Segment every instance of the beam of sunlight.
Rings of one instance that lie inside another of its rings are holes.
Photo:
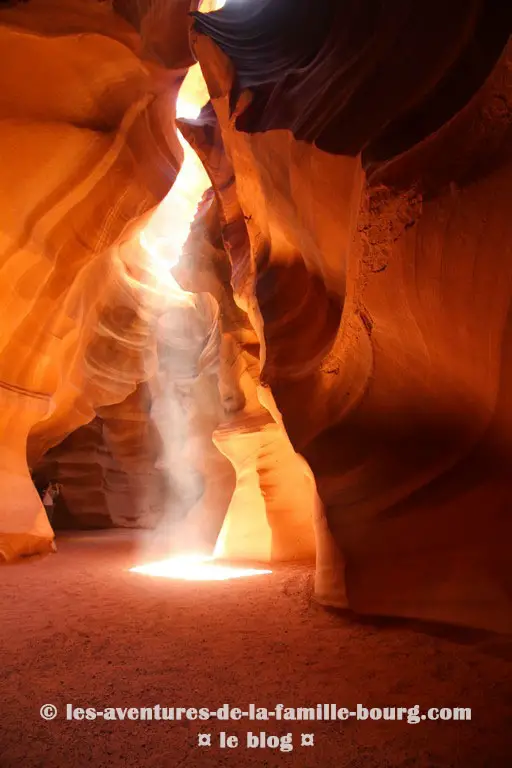
[[[169,271],[178,264],[201,200],[204,194],[211,186],[211,181],[200,159],[178,129],[177,136],[184,153],[182,166],[171,189],[139,234],[139,245],[149,259],[146,269],[170,300],[180,304],[187,303],[186,292],[182,290]],[[178,118],[193,119],[197,118],[202,108],[210,99],[209,92],[200,67],[197,63],[190,67],[180,88],[177,100],[176,113]],[[202,12],[209,12],[220,9],[225,3],[220,0],[203,0],[201,7]]]
[[[158,340],[169,358],[169,349],[174,352],[173,365],[165,362],[155,380],[159,394],[153,401],[151,415],[162,441],[162,454],[158,468],[167,475],[176,497],[172,503],[176,506],[188,504],[184,487],[192,498],[197,475],[185,449],[193,445],[192,441],[190,404],[183,404],[193,374],[187,372],[196,339],[187,337],[197,331],[191,319],[197,306],[197,295],[183,290],[171,272],[179,262],[203,196],[211,186],[211,181],[201,161],[177,127],[177,136],[183,150],[183,162],[173,185],[165,198],[138,232],[131,257],[135,264],[127,264],[125,279],[147,296],[150,309],[158,310]],[[133,573],[193,581],[217,581],[272,573],[258,568],[236,567],[214,562],[215,558],[188,554],[131,568]],[[211,98],[199,64],[194,64],[188,71],[179,91],[176,108],[177,118],[194,120]],[[199,9],[206,13],[217,10],[225,4],[222,0],[203,0]],[[180,552],[199,550],[198,541],[180,544]],[[184,358],[183,365],[176,358],[182,350]],[[162,532],[167,524],[164,520]]]
[[[237,578],[272,574],[272,570],[238,567],[216,563],[213,557],[209,557],[190,555],[184,555],[157,562],[131,568],[130,572],[157,577],[191,581],[222,581]]]

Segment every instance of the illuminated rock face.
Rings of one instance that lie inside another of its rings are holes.
[[[259,379],[259,342],[246,313],[235,302],[241,295],[232,288],[238,277],[232,273],[221,235],[222,222],[225,215],[225,199],[217,198],[204,206],[203,214],[197,218],[181,259],[174,272],[184,287],[193,291],[208,291],[219,305],[217,352],[211,348],[207,355],[217,372],[220,398],[217,421],[204,422],[215,399],[214,388],[200,408],[203,442],[196,456],[203,457],[202,475],[207,481],[206,493],[190,512],[178,539],[210,552],[213,547],[217,558],[265,561],[314,560],[315,546],[312,516],[315,502],[315,493],[303,461],[296,454],[281,423],[269,390],[263,397]],[[202,153],[215,156],[223,164],[222,147],[216,146],[221,155],[215,155],[215,148],[207,141],[208,127],[203,117],[193,125],[183,125],[183,130],[211,175],[215,176],[215,171]],[[228,468],[236,472],[236,486],[229,478]],[[189,343],[195,332],[190,331],[183,336]],[[211,339],[212,322],[205,325]]]
[[[318,568],[317,596],[323,603],[350,607],[361,613],[417,617],[508,631],[512,629],[510,542],[512,497],[509,484],[511,390],[512,198],[512,92],[509,79],[512,49],[496,50],[491,73],[437,131],[398,154],[365,156],[366,174],[359,153],[327,152],[268,123],[256,125],[257,111],[245,109],[270,90],[236,93],[239,44],[230,48],[231,62],[209,38],[198,34],[193,43],[212,97],[211,138],[219,129],[226,155],[217,152],[212,176],[224,208],[224,234],[241,298],[250,309],[263,348],[263,378],[270,386],[294,447],[305,457],[313,471],[323,507],[317,508]],[[198,25],[220,43],[245,38],[228,35],[237,25],[235,7],[223,31],[221,19]],[[274,101],[276,119],[291,116]],[[270,70],[271,44],[263,52]],[[244,249],[244,223],[251,248]],[[294,122],[275,126],[300,130]]]
[[[111,248],[128,224],[159,203],[175,178],[182,154],[174,130],[162,131],[162,126],[173,124],[173,95],[178,87],[177,73],[142,62],[140,39],[133,28],[105,4],[52,0],[36,0],[0,9],[0,47],[3,55],[0,82],[0,141],[3,149],[0,171],[1,226],[0,231],[0,287],[3,320],[0,330],[1,467],[2,509],[0,527],[0,559],[49,549],[53,534],[30,478],[27,465],[27,450],[31,466],[50,448],[75,429],[91,420],[99,408],[123,401],[147,376],[152,364],[150,317],[137,291],[126,282],[118,252]]]
[[[236,444],[231,445],[247,419],[246,398],[251,399],[267,424],[276,426],[257,400],[254,380],[246,375],[246,394],[238,380],[246,366],[238,348],[245,343],[252,366],[256,338],[244,313],[233,303],[229,265],[218,233],[221,280],[209,260],[217,248],[199,239],[193,251],[202,263],[187,262],[182,285],[201,294],[191,305],[173,306],[173,298],[146,288],[148,254],[139,246],[138,233],[149,222],[149,214],[172,188],[184,156],[175,131],[174,109],[179,83],[192,61],[188,40],[188,3],[114,3],[115,10],[74,0],[37,0],[0,11],[0,27],[6,59],[0,98],[5,143],[13,149],[0,174],[3,195],[1,283],[7,300],[0,358],[3,409],[2,458],[3,486],[10,500],[0,515],[0,556],[5,559],[49,550],[54,535],[30,479],[29,467],[39,485],[45,480],[61,481],[64,514],[56,517],[56,525],[90,528],[118,526],[156,528],[187,517],[183,538],[213,548],[237,483],[240,487],[229,517],[243,520],[223,538],[225,555],[237,556],[246,531],[247,510],[254,504],[266,515],[256,464],[265,441],[256,436],[240,470]],[[300,549],[282,544],[288,516],[276,519],[278,544],[265,549],[264,558],[314,555],[311,523],[306,514]],[[283,442],[293,461],[294,455],[280,427],[272,462]],[[202,308],[215,305],[214,319],[203,316]],[[220,426],[219,446],[211,437]],[[268,458],[258,462],[267,473]]]

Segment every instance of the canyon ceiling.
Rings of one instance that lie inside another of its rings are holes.
[[[0,201],[0,337],[1,463],[0,560],[51,551],[54,535],[34,483],[62,481],[66,524],[87,527],[136,526],[175,533],[206,549],[220,546],[221,554],[266,560],[317,559],[316,596],[321,603],[366,614],[395,615],[512,632],[512,79],[511,9],[503,2],[468,0],[415,4],[402,0],[228,0],[223,8],[181,0],[31,0],[0,4]],[[179,230],[179,198],[172,192],[187,155],[180,132],[210,180],[177,263],[164,273],[166,229]],[[208,92],[197,117],[175,117],[179,87],[197,61]],[[153,226],[164,244],[157,254],[141,235]]]

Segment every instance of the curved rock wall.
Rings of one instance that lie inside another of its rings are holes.
[[[238,91],[237,44],[228,46],[230,19],[223,28],[221,12],[213,35],[207,23],[198,26],[226,46],[229,58],[208,37],[197,35],[193,44],[209,88],[236,194],[252,247],[236,264],[240,251],[230,246],[230,221],[224,231],[235,274],[241,269],[252,289],[254,318],[262,346],[263,377],[270,385],[293,445],[309,462],[325,509],[318,512],[319,572],[318,597],[328,605],[347,605],[362,613],[410,616],[510,631],[512,574],[507,551],[512,525],[507,467],[511,458],[509,416],[511,257],[512,230],[509,212],[512,199],[510,45],[482,87],[448,123],[403,154],[362,170],[360,156],[333,155],[296,138],[287,130],[247,128],[242,119],[258,90]],[[218,197],[226,200],[226,186],[216,182]]]
[[[121,263],[111,247],[130,223],[161,201],[175,178],[182,155],[173,127],[173,93],[177,91],[180,74],[142,62],[140,39],[135,30],[105,4],[68,0],[36,0],[0,9],[0,44],[3,64],[0,76],[0,142],[3,148],[0,172],[1,225],[0,232],[0,292],[4,318],[0,332],[1,461],[4,502],[0,530],[0,555],[8,559],[20,552],[42,551],[50,546],[53,534],[29,477],[26,459],[27,445],[31,463],[73,430],[94,418],[96,407],[123,400],[146,375],[145,350],[133,346],[133,334],[149,336],[144,317],[138,319],[140,328],[127,327],[111,314],[131,304],[137,311],[141,301],[135,290],[128,296]],[[113,329],[121,323],[122,333],[113,336]]]

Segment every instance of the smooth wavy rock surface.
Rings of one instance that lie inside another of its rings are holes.
[[[124,400],[146,376],[151,354],[149,319],[137,290],[129,287],[113,245],[130,223],[161,201],[176,176],[182,154],[175,132],[161,130],[164,125],[172,125],[178,74],[142,61],[140,38],[133,28],[105,4],[66,0],[34,0],[29,3],[0,8],[0,47],[3,55],[0,76],[0,142],[3,150],[0,171],[1,224],[0,231],[0,288],[3,320],[0,327],[1,483],[5,495],[0,526],[0,558],[49,549],[54,536],[29,477],[26,446],[31,464],[73,430],[93,419],[97,408]]]
[[[359,612],[423,618],[507,631],[512,630],[512,576],[508,547],[511,535],[510,444],[512,248],[512,141],[511,47],[504,49],[489,77],[455,116],[406,152],[390,158],[364,175],[360,153],[332,154],[294,136],[292,124],[249,126],[239,122],[254,95],[248,89],[232,102],[247,59],[236,58],[244,43],[222,37],[231,22],[227,14],[200,20],[194,46],[207,82],[251,246],[244,270],[250,274],[264,364],[262,376],[270,386],[292,442],[312,468],[323,507],[317,514],[319,599],[330,605],[348,605]],[[250,11],[237,15],[233,24],[251,31]],[[309,109],[297,90],[296,108]]]

